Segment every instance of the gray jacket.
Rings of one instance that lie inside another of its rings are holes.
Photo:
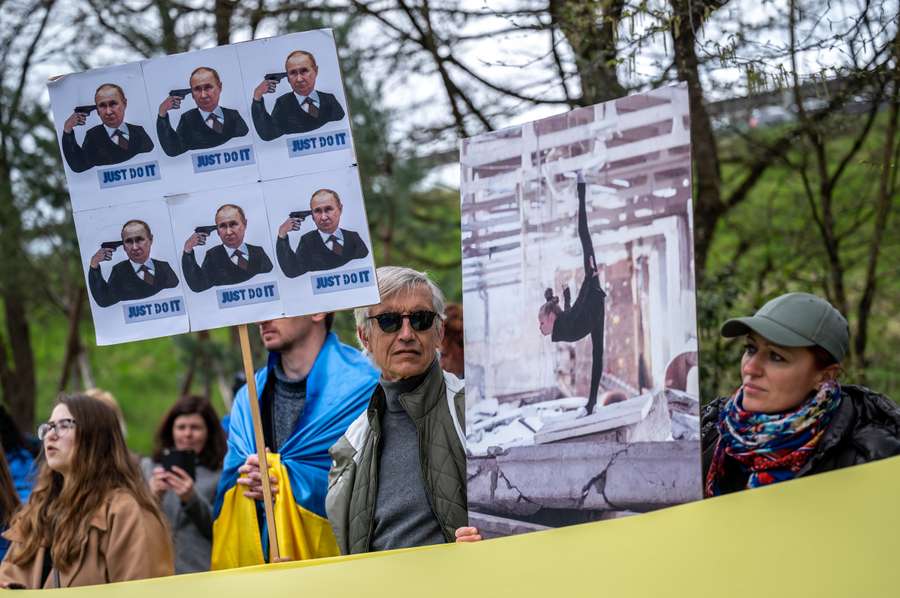
[[[213,471],[197,463],[193,498],[184,505],[174,492],[168,491],[164,494],[160,505],[169,525],[175,550],[175,574],[209,571],[210,567],[212,535],[212,504],[215,498],[217,484],[222,470]],[[158,465],[148,458],[143,458],[141,464],[145,479],[151,479],[153,468]]]
[[[424,382],[412,392],[401,395],[400,400],[416,426],[425,491],[436,518],[440,524],[446,541],[453,542],[457,528],[468,524],[466,493],[466,464],[464,426],[465,399],[463,382],[451,374],[443,372],[435,359]],[[368,409],[357,418],[344,435],[330,450],[333,461],[329,476],[326,510],[342,554],[368,552],[371,548],[372,533],[377,496],[380,437],[380,414],[385,408],[384,392],[380,384],[374,390]]]

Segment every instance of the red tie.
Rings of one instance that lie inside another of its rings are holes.
[[[210,114],[207,120],[210,124],[212,129],[217,133],[221,134],[223,129],[223,125],[215,114]]]
[[[243,252],[239,250],[235,250],[234,255],[237,256],[237,266],[243,270],[247,270],[249,266],[249,262],[244,256]]]
[[[308,114],[313,118],[317,118],[319,114],[319,109],[315,105],[311,99],[308,96],[304,101],[304,105],[306,105]]]
[[[154,276],[146,265],[142,265],[139,270],[143,275],[143,281],[149,285],[153,285],[155,280]]]
[[[338,256],[342,255],[343,248],[339,241],[335,235],[331,235],[328,240],[332,243],[332,251]]]
[[[117,129],[113,135],[117,138],[116,143],[122,150],[127,151],[128,149],[128,141],[122,132],[122,131]]]

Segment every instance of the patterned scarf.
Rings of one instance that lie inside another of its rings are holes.
[[[753,488],[792,479],[811,457],[841,400],[841,390],[836,382],[830,381],[823,384],[818,392],[813,395],[792,411],[772,414],[748,412],[742,408],[743,394],[742,388],[729,400],[719,414],[718,425],[719,436],[705,483],[705,497],[715,496],[723,493],[718,483],[725,472],[725,455],[737,461],[749,476],[746,487]]]

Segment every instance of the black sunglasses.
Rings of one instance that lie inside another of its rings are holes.
[[[412,312],[408,314],[403,314],[395,312],[388,312],[373,316],[369,316],[367,320],[376,319],[381,330],[386,333],[393,333],[399,331],[402,326],[403,319],[409,319],[410,326],[416,331],[424,331],[429,329],[432,325],[437,314],[432,311],[421,310]]]

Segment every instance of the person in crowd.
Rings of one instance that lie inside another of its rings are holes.
[[[190,395],[180,398],[165,414],[155,435],[153,457],[142,461],[143,472],[151,491],[158,499],[171,531],[175,550],[175,574],[207,571],[210,567],[212,536],[212,507],[226,449],[226,438],[215,410],[208,400],[199,396]],[[187,451],[193,466],[189,472],[176,464],[165,468],[166,455],[173,451]]]
[[[30,500],[17,512],[4,536],[12,543],[5,559],[0,566],[0,587],[33,589],[84,586],[170,575],[174,572],[173,550],[164,518],[135,465],[130,458],[114,411],[101,401],[80,394],[60,396],[49,420],[37,429],[43,448],[37,477]]]
[[[605,303],[606,294],[601,287],[595,255],[587,221],[586,208],[586,183],[580,171],[577,175],[578,215],[578,233],[581,244],[584,264],[584,278],[575,303],[570,305],[570,295],[568,287],[564,291],[564,308],[559,307],[559,299],[550,288],[545,290],[545,303],[540,307],[538,317],[540,331],[544,335],[551,335],[552,342],[575,342],[590,335],[592,350],[591,377],[588,401],[586,408],[588,414],[592,413],[595,407],[602,373],[603,362]]]
[[[271,115],[267,112],[262,95],[275,92],[278,81],[265,77],[254,90],[251,105],[251,114],[254,125],[260,138],[266,141],[271,141],[285,134],[303,133],[315,130],[329,122],[340,121],[345,115],[344,110],[334,95],[317,89],[316,85],[319,69],[313,54],[303,50],[295,50],[288,55],[285,62],[285,74],[291,87],[291,91],[279,96],[275,103]]]
[[[96,109],[102,123],[87,130],[82,145],[78,145],[75,135],[74,128],[85,124],[88,113],[75,110],[66,120],[63,126],[62,145],[64,160],[74,172],[81,173],[95,166],[112,165],[122,163],[140,154],[152,151],[154,144],[142,126],[124,122],[127,103],[124,91],[119,85],[112,83],[104,83],[97,88],[94,97]]]
[[[326,502],[327,512],[342,554],[367,552],[452,542],[460,535],[475,540],[478,531],[467,526],[466,459],[464,444],[465,400],[463,382],[441,370],[437,351],[443,336],[444,295],[425,273],[402,267],[380,267],[377,274],[381,303],[354,311],[359,339],[382,373],[378,384],[370,394],[369,406],[330,450],[333,459]]]
[[[21,502],[26,502],[31,492],[34,474],[34,461],[38,448],[21,433],[17,425],[4,406],[0,405],[0,438],[8,467],[16,492]]]
[[[444,335],[440,350],[440,365],[443,370],[453,374],[460,379],[465,379],[463,309],[462,305],[452,303],[447,305],[445,310]]]
[[[900,407],[882,395],[864,387],[838,382],[842,362],[849,349],[849,329],[846,319],[826,300],[807,293],[787,293],[768,302],[752,316],[730,319],[722,325],[721,333],[726,338],[743,337],[746,343],[740,365],[741,385],[733,396],[718,398],[704,408],[701,418],[701,429],[705,496],[710,497],[863,463],[900,454]]]
[[[4,453],[0,453],[0,532],[5,531],[14,513],[19,506],[20,502]],[[9,542],[6,538],[0,537],[0,560],[2,560],[8,550]]]
[[[268,364],[257,372],[255,381],[258,392],[265,446],[276,452],[268,457],[273,486],[275,517],[279,524],[280,558],[294,560],[338,555],[338,548],[326,517],[325,500],[330,459],[328,450],[365,407],[377,382],[378,373],[358,350],[345,345],[331,331],[333,314],[317,314],[266,321],[258,325],[263,343],[270,352]],[[213,570],[261,563],[269,560],[268,546],[262,539],[265,522],[262,506],[263,488],[246,385],[238,394],[233,405],[228,436],[228,449],[214,507]]]
[[[178,96],[169,96],[160,104],[156,126],[158,138],[165,153],[172,157],[180,155],[190,150],[213,148],[223,144],[234,138],[247,135],[249,131],[247,125],[237,110],[224,107],[219,104],[222,87],[222,83],[218,73],[213,67],[200,66],[191,73],[189,81],[190,92],[196,107],[186,111],[181,115],[176,130],[172,127],[169,111],[180,109],[182,99]]]

